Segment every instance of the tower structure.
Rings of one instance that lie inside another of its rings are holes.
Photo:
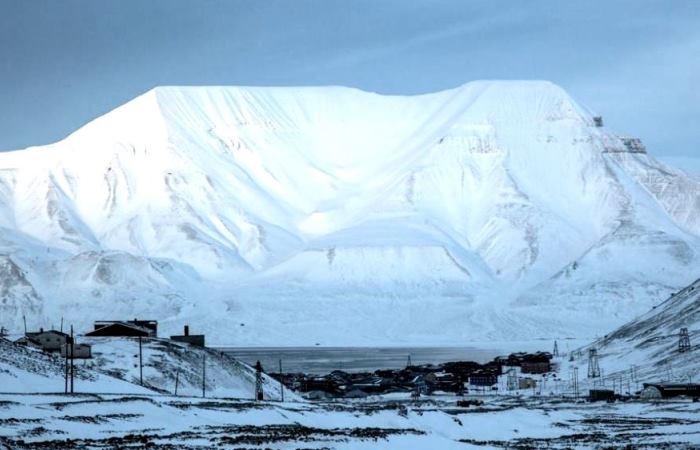
[[[408,368],[412,366],[411,355],[409,354],[408,353],[407,362],[406,368]]]
[[[597,349],[593,348],[589,349],[588,370],[588,378],[600,378],[600,369],[598,359]]]
[[[558,344],[556,340],[554,342],[553,352],[553,356],[558,358],[559,354]]]
[[[688,328],[684,327],[680,329],[679,338],[679,346],[678,348],[680,353],[690,351],[691,348],[689,335]]]
[[[255,394],[255,398],[258,402],[263,400],[263,390],[262,383],[263,385],[262,376],[262,367],[260,361],[257,361],[255,367],[256,371]]]

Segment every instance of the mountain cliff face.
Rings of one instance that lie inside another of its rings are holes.
[[[0,154],[0,284],[2,320],[17,327],[24,313],[32,323],[64,316],[83,327],[96,318],[150,316],[175,329],[185,320],[218,335],[212,342],[258,344],[461,343],[465,340],[594,335],[646,310],[654,299],[695,280],[700,247],[700,180],[659,162],[604,127],[596,127],[593,117],[558,87],[548,82],[475,82],[441,93],[407,97],[384,96],[341,87],[310,88],[158,87],[90,123],[57,144]]]

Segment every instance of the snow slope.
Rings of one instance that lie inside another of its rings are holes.
[[[516,339],[561,336],[589,337],[618,325],[649,308],[653,300],[694,280],[700,246],[700,181],[631,149],[609,129],[595,127],[592,116],[560,88],[548,82],[479,81],[443,92],[417,96],[384,96],[341,87],[298,88],[158,87],[92,122],[57,144],[0,154],[0,309],[4,323],[17,328],[23,314],[36,324],[61,315],[82,328],[100,317],[154,317],[166,332],[178,330],[183,320],[216,335],[214,342],[229,345],[389,344],[461,343],[471,339]]]
[[[588,348],[595,348],[599,354],[600,367],[608,377],[608,384],[614,378],[623,380],[623,385],[628,381],[638,388],[643,382],[697,382],[700,375],[700,354],[698,350],[698,339],[700,339],[700,278],[688,286],[674,293],[667,299],[654,307],[647,312],[579,350],[580,355],[573,364],[579,364],[583,374],[587,369]],[[678,348],[680,328],[688,328],[691,344],[691,351],[679,352]]]
[[[174,394],[177,378],[178,396],[202,396],[202,366],[205,365],[205,390],[207,397],[253,399],[255,390],[255,370],[249,366],[216,351],[192,346],[163,339],[144,339],[142,343],[143,373],[143,386],[140,385],[140,375],[138,361],[138,340],[134,338],[79,338],[79,342],[92,345],[92,359],[75,361],[75,377],[74,388],[76,393],[163,394]],[[22,346],[0,338],[0,392],[25,393],[63,393],[65,388],[65,361],[57,354],[49,354],[36,349]],[[276,400],[280,398],[280,387],[278,382],[263,373],[263,386],[264,398]],[[292,392],[285,392],[286,398],[294,401],[300,398]]]

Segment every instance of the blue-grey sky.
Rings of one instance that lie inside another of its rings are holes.
[[[700,155],[700,1],[528,1],[286,0],[282,1],[82,0],[0,0],[0,148],[5,150],[52,142],[156,85],[344,85],[384,93],[420,93],[454,87],[474,79],[548,79],[562,86],[579,101],[603,115],[608,126],[620,132],[641,137],[653,155]]]

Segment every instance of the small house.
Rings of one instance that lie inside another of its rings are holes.
[[[66,343],[61,346],[61,357],[65,358],[74,359],[89,359],[92,357],[91,350],[91,345],[87,344],[81,344],[75,343],[71,345],[70,343]]]
[[[201,347],[205,347],[205,335],[190,335],[189,330],[189,325],[184,325],[183,335],[175,335],[170,337],[171,340],[178,342],[183,342],[192,345]]]
[[[40,348],[45,351],[60,351],[62,345],[64,345],[68,340],[69,336],[65,333],[55,330],[44,331],[42,327],[39,332],[26,332],[25,337],[18,340],[18,343],[27,345],[31,345]]]

